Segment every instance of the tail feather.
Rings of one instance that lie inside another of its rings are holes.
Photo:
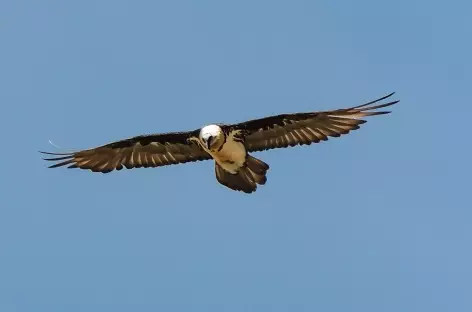
[[[234,174],[226,171],[215,161],[215,171],[218,182],[227,187],[234,190],[238,191],[242,191],[246,193],[251,193],[257,190],[257,184],[262,185],[266,183],[267,179],[266,174],[269,167],[266,163],[248,154],[245,166],[241,167],[238,172]]]
[[[254,173],[258,175],[265,175],[266,173],[269,169],[269,165],[262,161],[250,155],[247,156],[246,164],[249,169]]]
[[[228,172],[222,168],[219,164],[215,162],[215,171],[217,180],[223,185],[231,189],[238,191],[242,191],[246,193],[251,193],[255,191],[257,187],[256,183],[254,179],[248,169],[244,167],[242,168],[235,174]]]

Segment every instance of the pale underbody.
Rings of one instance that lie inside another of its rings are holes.
[[[216,150],[213,151],[208,149],[204,144],[200,144],[213,158],[224,170],[233,174],[237,173],[241,167],[243,167],[246,160],[246,149],[243,143],[234,140],[234,134],[232,133],[228,135],[225,143],[220,151]]]
[[[231,173],[237,173],[239,169],[244,165],[246,158],[246,151],[245,147],[243,143],[234,141],[231,138],[223,147],[220,151],[214,151],[216,152],[209,151],[209,152],[218,164],[225,170]]]

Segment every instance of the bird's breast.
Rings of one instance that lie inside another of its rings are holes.
[[[211,153],[213,157],[218,163],[221,167],[227,171],[232,173],[236,173],[244,164],[246,159],[246,151],[245,147],[243,143],[232,140],[230,137],[219,151],[215,151]]]

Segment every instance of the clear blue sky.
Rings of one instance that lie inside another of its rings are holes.
[[[0,311],[88,311],[344,311],[472,311],[472,264],[471,144],[470,140],[472,27],[470,1],[445,2],[420,0],[382,1],[3,1],[0,5],[0,129],[2,145],[0,213]],[[356,105],[394,91],[401,102],[390,115],[371,118],[360,130],[322,144],[254,154],[271,165],[267,184],[251,195],[230,191],[216,182],[212,161],[154,169],[136,169],[103,175],[80,170],[48,169],[36,150],[56,151],[87,148],[140,134],[194,129],[212,122],[234,122],[278,113],[322,110]],[[51,147],[48,139],[62,148]]]

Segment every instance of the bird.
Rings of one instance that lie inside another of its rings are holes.
[[[250,153],[282,148],[309,145],[326,141],[331,137],[340,137],[360,128],[361,125],[367,122],[364,117],[387,114],[392,112],[377,110],[396,104],[399,100],[380,103],[396,93],[393,92],[378,99],[353,107],[332,110],[282,114],[230,124],[212,124],[190,131],[149,134],[136,136],[88,149],[65,153],[38,152],[48,155],[44,160],[57,162],[47,168],[55,168],[65,166],[89,170],[93,172],[109,173],[115,170],[158,167],[213,159],[216,179],[220,184],[232,190],[249,194],[255,192],[259,185],[265,185],[267,181],[267,173],[270,167],[266,162],[255,157]]]

